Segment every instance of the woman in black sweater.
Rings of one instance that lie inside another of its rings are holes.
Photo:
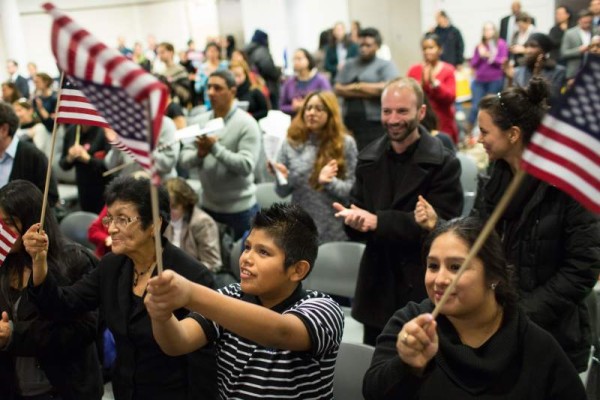
[[[364,378],[363,393],[366,399],[409,399],[432,398],[457,399],[557,399],[586,400],[586,393],[575,369],[552,336],[530,321],[516,305],[517,295],[511,281],[511,269],[507,267],[498,235],[493,232],[459,280],[436,320],[430,314],[452,281],[482,229],[482,223],[477,219],[470,217],[439,224],[423,244],[426,262],[425,284],[429,298],[418,304],[412,302],[394,314],[379,337],[371,365]]]

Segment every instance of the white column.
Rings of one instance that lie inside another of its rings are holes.
[[[19,64],[21,74],[26,72],[25,66],[27,61],[24,34],[22,26],[21,18],[17,4],[17,0],[2,0],[0,3],[0,33],[3,52],[0,56],[3,60],[12,59],[16,60]],[[6,76],[5,63],[2,63],[0,76]]]

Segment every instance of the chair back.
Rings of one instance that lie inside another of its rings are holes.
[[[354,400],[363,400],[362,390],[363,378],[370,365],[374,351],[374,347],[358,343],[351,343],[341,342],[336,362],[334,377],[334,386],[333,390],[335,399]]]
[[[96,214],[91,212],[81,211],[75,211],[65,216],[60,223],[60,230],[66,237],[94,251],[95,246],[88,241],[88,230],[91,223],[99,216]]]
[[[230,254],[230,271],[239,283],[240,279],[239,260],[242,252],[242,247],[244,236],[233,243]]]
[[[475,162],[468,156],[459,152],[457,155],[461,165],[461,175],[460,179],[463,191],[464,198],[464,202],[462,215],[465,216],[469,214],[473,206],[477,191],[478,168]]]
[[[329,294],[350,298],[354,297],[355,290],[361,258],[365,248],[365,244],[356,242],[330,242],[319,245],[318,255],[314,267],[310,274],[305,280],[303,284],[304,288],[320,291]]]
[[[256,184],[256,195],[258,204],[261,209],[265,209],[269,207],[275,203],[290,203],[292,197],[288,196],[284,198],[279,197],[275,191],[275,182],[262,182]]]

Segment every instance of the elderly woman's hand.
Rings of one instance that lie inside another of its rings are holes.
[[[173,311],[183,307],[187,307],[191,297],[192,287],[192,283],[183,277],[171,270],[165,270],[160,274],[150,279],[148,283],[147,294],[144,301],[148,312],[152,319],[163,322],[168,320],[171,316]]]
[[[421,374],[430,360],[434,357],[438,350],[438,336],[436,330],[436,323],[431,314],[423,314],[406,323],[398,334],[396,347],[399,356],[403,362],[412,367],[416,374]]]

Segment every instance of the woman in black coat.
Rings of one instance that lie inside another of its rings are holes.
[[[534,322],[554,336],[579,372],[587,370],[592,340],[589,315],[585,299],[591,292],[597,280],[600,267],[600,220],[568,195],[554,187],[531,176],[526,177],[496,226],[496,231],[500,234],[508,263],[516,267],[520,299],[519,305]],[[492,161],[491,174],[477,194],[473,214],[485,219],[490,216],[520,166],[521,156],[545,113],[548,90],[546,82],[540,78],[533,78],[527,88],[511,87],[499,94],[484,97],[480,103],[478,119],[481,132],[480,140]],[[417,205],[415,216],[417,222],[427,229],[432,229],[437,219],[435,213],[423,199]]]
[[[32,260],[23,245],[21,237],[27,227],[40,220],[42,204],[42,192],[29,181],[15,180],[0,189],[0,216],[5,226],[19,236],[0,268],[0,310],[2,314],[0,325],[0,397],[4,399],[18,399],[33,396],[37,399],[49,399],[53,396],[58,396],[62,399],[101,399],[103,390],[101,372],[95,342],[97,335],[97,316],[95,312],[84,312],[52,320],[40,314],[25,289],[31,273]],[[67,286],[77,282],[84,274],[94,270],[97,262],[94,256],[82,247],[63,238],[52,214],[46,214],[44,228],[52,241],[47,253],[48,274],[58,286]]]
[[[243,61],[234,61],[230,64],[229,68],[235,77],[237,86],[236,97],[240,102],[246,102],[248,107],[246,111],[250,113],[257,121],[267,116],[269,108],[267,101],[261,90],[257,87],[252,85],[250,79],[250,70],[248,65]]]

